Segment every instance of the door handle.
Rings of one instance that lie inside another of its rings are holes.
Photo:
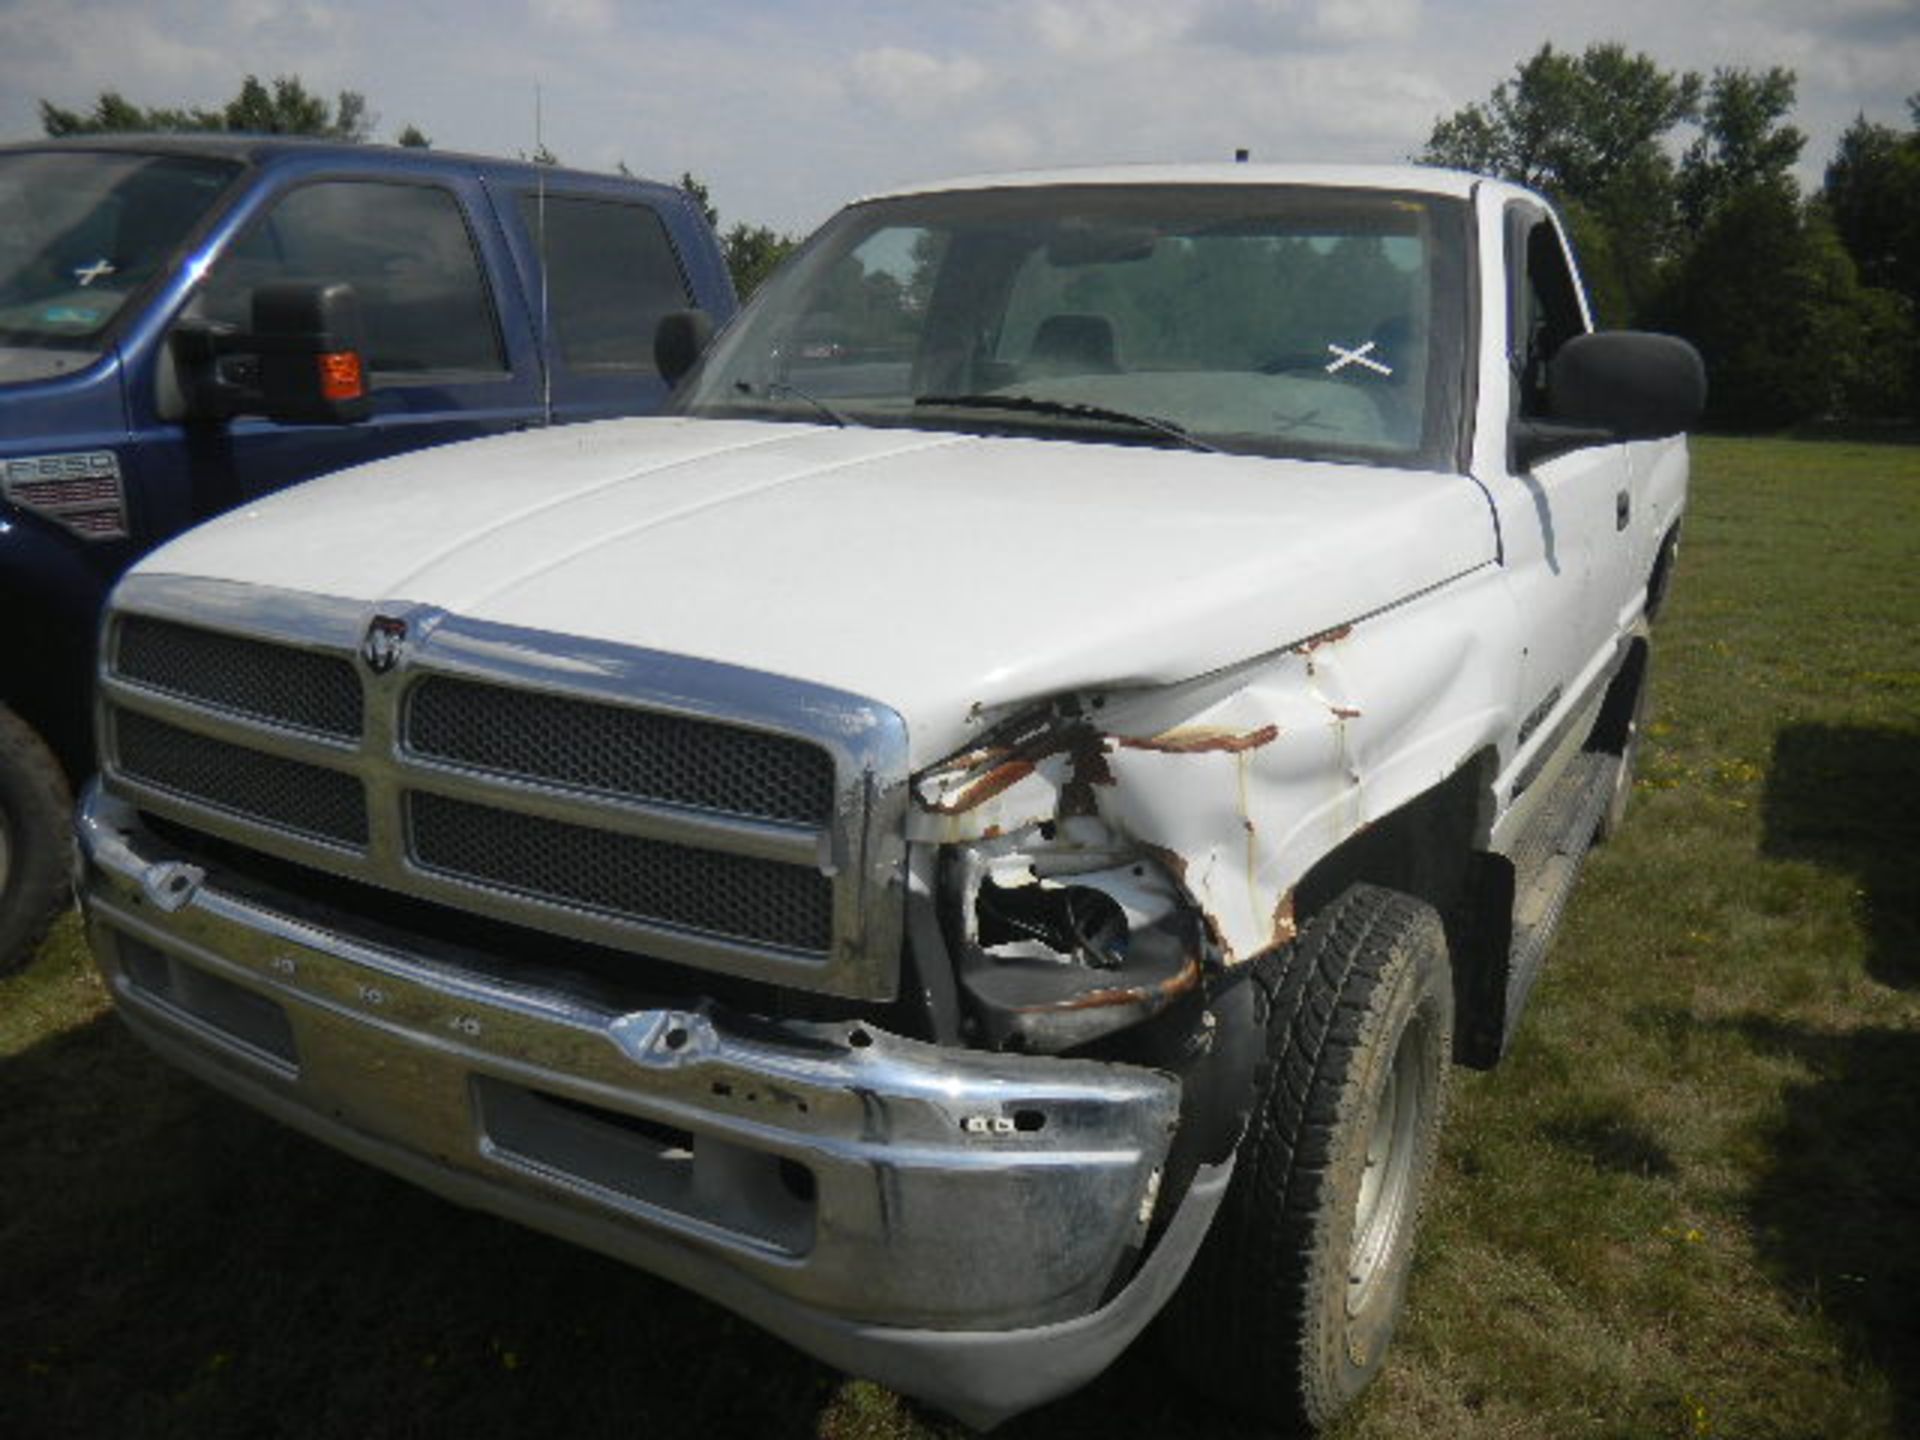
[[[1624,531],[1628,526],[1631,514],[1631,500],[1629,491],[1622,490],[1616,493],[1616,531]]]

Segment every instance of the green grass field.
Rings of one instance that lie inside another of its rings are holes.
[[[1384,1377],[1338,1432],[1340,1437],[1898,1437],[1920,1434],[1920,447],[1710,439],[1697,444],[1695,495],[1672,604],[1656,646],[1657,719],[1626,831],[1592,861],[1514,1054],[1492,1075],[1462,1075],[1403,1331]],[[441,1203],[280,1130],[151,1060],[113,1022],[69,918],[26,972],[0,983],[0,1432],[12,1436],[294,1437],[723,1435],[857,1437],[958,1435],[958,1426],[808,1361],[719,1310],[597,1257]],[[1201,1437],[1244,1433],[1177,1389],[1146,1352],[1084,1392],[1006,1426],[1007,1437]]]

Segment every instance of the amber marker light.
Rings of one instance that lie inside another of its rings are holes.
[[[357,351],[327,352],[318,356],[322,397],[327,401],[338,402],[358,399],[366,392],[361,359]]]

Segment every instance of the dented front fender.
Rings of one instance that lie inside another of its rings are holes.
[[[972,845],[1089,816],[1163,866],[1201,923],[1216,961],[1232,966],[1294,936],[1293,888],[1314,864],[1374,823],[1441,782],[1508,732],[1521,649],[1511,603],[1490,566],[1383,611],[1289,643],[1248,662],[1180,684],[1061,697],[987,726],[980,743],[917,776],[910,839],[933,845]]]

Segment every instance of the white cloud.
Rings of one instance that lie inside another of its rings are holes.
[[[1287,158],[1367,159],[1393,161],[1406,158],[1423,143],[1435,117],[1447,110],[1446,90],[1429,77],[1403,64],[1385,64],[1350,53],[1305,56],[1284,65],[1287,104],[1268,119],[1278,139],[1297,134],[1311,135],[1319,156],[1290,153]]]
[[[1190,29],[1194,38],[1218,49],[1241,54],[1261,53],[1282,54],[1321,49],[1378,48],[1392,42],[1404,42],[1415,36],[1422,27],[1423,0],[1209,0]]]
[[[1026,125],[1010,120],[995,120],[966,130],[962,136],[962,150],[976,167],[989,170],[1005,170],[1031,167],[1039,163],[1043,152],[1040,140]]]
[[[1077,64],[1104,64],[1145,54],[1163,53],[1189,33],[1206,6],[1198,0],[1161,0],[1147,5],[1128,0],[1044,0],[1030,8],[1030,23],[1034,33],[1054,56]]]
[[[1315,38],[1330,43],[1345,45],[1407,40],[1419,30],[1421,16],[1421,0],[1318,0],[1308,24],[1308,33]]]
[[[0,8],[0,92],[40,96],[75,109],[104,89],[117,88],[136,101],[150,93],[154,104],[174,98],[160,93],[162,87],[208,79],[221,59],[213,27],[175,26],[167,18],[132,7],[71,4],[61,0],[24,0]]]
[[[550,24],[564,29],[593,34],[604,34],[612,28],[616,16],[612,0],[531,0],[530,15],[536,24]]]
[[[232,98],[247,73],[268,80],[281,75],[296,75],[312,90],[327,97],[340,89],[368,89],[361,77],[366,60],[356,51],[358,27],[350,9],[276,0],[225,0],[221,4],[149,3],[121,0],[0,0],[0,140],[39,134],[37,102],[41,97],[67,109],[88,110],[102,91],[116,90],[133,103],[146,106],[216,107]]]
[[[930,109],[978,90],[988,76],[984,65],[965,55],[943,60],[919,50],[888,46],[861,51],[851,61],[851,71],[858,90],[902,110]]]

